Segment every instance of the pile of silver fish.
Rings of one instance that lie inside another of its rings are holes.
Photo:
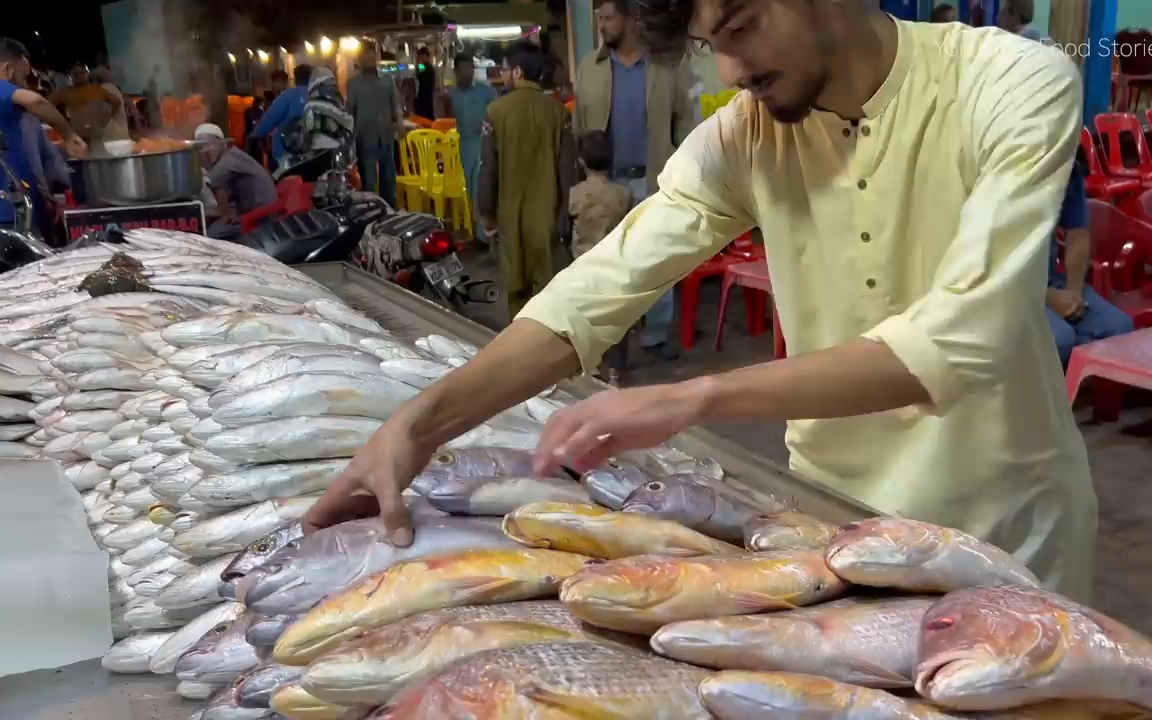
[[[433,457],[405,494],[417,530],[411,547],[393,547],[378,519],[355,520],[303,536],[298,520],[394,409],[474,353],[475,348],[435,334],[408,344],[305,277],[247,249],[178,233],[136,230],[118,250],[138,260],[153,291],[92,296],[72,288],[112,255],[113,247],[86,248],[7,274],[0,309],[0,456],[54,458],[83,495],[95,541],[109,554],[109,602],[118,641],[102,659],[109,672],[172,674],[180,696],[208,700],[194,720],[592,720],[961,720],[1054,720],[1152,717],[1152,643],[1127,627],[1045,589],[1014,556],[962,532],[904,518],[875,518],[837,527],[768,498],[736,494],[716,463],[664,447],[616,458],[580,476],[534,477],[531,455],[547,417],[572,399],[553,389],[449,443]]]

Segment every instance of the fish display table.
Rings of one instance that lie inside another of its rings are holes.
[[[180,699],[173,691],[174,681],[171,676],[141,675],[113,675],[103,670],[98,659],[62,667],[0,678],[0,718],[27,720],[184,720],[204,704]],[[843,524],[878,513],[834,491],[802,480],[783,469],[711,433],[696,428],[677,437],[672,445],[690,456],[715,460],[725,472],[722,482],[727,490],[767,509],[782,501],[830,523]],[[495,335],[491,330],[373,275],[343,263],[327,263],[297,268],[322,284],[347,303],[402,339],[413,339],[434,333],[482,347]],[[556,397],[568,403],[603,389],[603,385],[591,378],[581,378],[561,384]]]

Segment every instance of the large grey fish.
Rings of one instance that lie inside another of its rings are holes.
[[[577,482],[570,479],[527,477],[484,478],[480,477],[455,477],[433,486],[426,496],[429,503],[438,510],[453,514],[479,516],[502,516],[525,504],[543,501],[569,502],[591,504],[591,498],[585,489]]]
[[[247,641],[256,648],[272,648],[287,627],[297,619],[297,615],[280,615],[272,616],[256,615],[253,619],[246,636]]]
[[[102,657],[101,664],[106,670],[116,673],[129,674],[148,673],[150,660],[157,650],[173,635],[175,631],[156,631],[139,633],[123,639],[113,645]]]
[[[165,328],[162,334],[165,341],[179,347],[226,342],[231,343],[276,340],[293,340],[311,342],[324,342],[347,345],[356,345],[360,336],[350,332],[328,322],[301,315],[241,312],[223,316],[208,316],[175,324]]]
[[[248,574],[265,563],[270,556],[290,542],[303,536],[303,528],[298,520],[281,524],[255,540],[240,551],[234,559],[221,573],[221,582],[231,585],[234,592],[236,584]]]
[[[483,519],[446,517],[435,519],[416,518],[415,542],[404,549],[389,543],[387,530],[376,518],[347,522],[321,530],[289,543],[270,557],[264,565],[248,574],[239,589],[238,598],[253,610],[267,615],[298,614],[307,611],[329,594],[350,586],[367,576],[408,560],[469,549],[516,548],[518,544],[504,536],[497,524]]]
[[[266,660],[242,677],[237,684],[239,706],[247,708],[268,708],[273,694],[281,687],[297,680],[305,668],[301,666],[292,666],[280,664],[273,660]]]
[[[206,609],[174,633],[172,637],[153,654],[149,669],[155,674],[167,674],[173,672],[180,657],[198,641],[207,632],[221,623],[238,618],[246,612],[242,604],[232,602],[226,602]]]
[[[655,479],[653,475],[639,464],[619,458],[610,458],[599,467],[584,473],[581,478],[581,483],[597,503],[613,510],[621,510],[625,500],[636,488]]]
[[[384,421],[374,419],[348,416],[323,416],[275,420],[223,431],[208,439],[204,446],[206,451],[226,460],[238,463],[264,463],[323,458],[349,457],[367,442]]]
[[[4,396],[0,396],[0,422],[21,422],[29,420],[29,411],[36,407],[36,404],[16,398]]]
[[[507,717],[566,716],[586,718],[643,718],[647,720],[710,720],[697,694],[698,684],[709,675],[708,671],[637,652],[594,643],[564,643],[527,645],[484,652],[458,662],[439,673],[402,690],[393,701],[369,716],[372,720],[452,720],[458,717]]]
[[[186,531],[177,534],[172,544],[178,550],[192,557],[215,557],[223,553],[239,551],[288,521],[297,520],[315,503],[317,497],[304,497],[266,501],[209,519]]]
[[[238,346],[230,345],[234,349],[205,358],[193,364],[184,370],[184,377],[204,387],[214,388],[248,367],[288,347],[293,347],[292,343],[278,342],[254,343]],[[323,345],[330,350],[332,346]]]
[[[452,450],[442,450],[432,457],[424,469],[414,479],[410,486],[415,491],[426,497],[434,486],[453,479],[462,478],[532,477],[534,455],[529,451],[498,447],[472,447]]]
[[[156,604],[163,608],[183,608],[218,603],[225,599],[218,594],[221,573],[235,557],[235,552],[215,559],[202,565],[197,569],[179,576],[160,592],[155,599]]]
[[[417,394],[417,388],[378,373],[371,375],[360,373],[308,371],[286,375],[236,395],[231,401],[215,410],[211,418],[221,425],[231,427],[282,418],[325,415],[361,416],[385,420],[406,401]]]
[[[745,524],[761,510],[719,491],[712,480],[703,476],[688,474],[677,474],[654,479],[638,487],[627,496],[622,508],[624,512],[652,514],[662,518],[672,520],[715,538],[733,542],[743,541]]]
[[[239,507],[269,499],[293,497],[324,490],[347,466],[349,459],[335,459],[266,465],[242,468],[232,472],[206,476],[187,491],[192,497],[215,507]]]
[[[237,395],[288,375],[304,372],[356,373],[372,376],[383,376],[375,356],[350,348],[348,352],[331,352],[327,354],[298,356],[288,352],[279,352],[264,359],[238,373],[215,390],[209,400],[209,404],[215,409],[219,409]]]
[[[174,669],[178,680],[211,683],[229,683],[243,673],[255,667],[260,661],[258,650],[247,642],[246,635],[253,618],[249,612],[237,619],[222,622],[208,632],[180,657]]]
[[[916,647],[922,618],[936,598],[852,598],[784,612],[676,622],[663,627],[651,638],[652,647],[664,655],[693,664],[721,669],[795,672],[817,674],[862,686],[884,688],[911,688],[916,664]]]

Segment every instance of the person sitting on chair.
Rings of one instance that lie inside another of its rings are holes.
[[[268,171],[252,157],[238,148],[228,144],[220,127],[213,124],[203,124],[195,130],[195,139],[204,142],[202,149],[202,165],[207,174],[207,182],[215,197],[217,217],[209,224],[206,234],[210,237],[218,239],[233,239],[241,234],[240,217],[246,213],[277,201],[278,195],[276,187]]]

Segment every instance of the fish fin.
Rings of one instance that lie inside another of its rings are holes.
[[[792,603],[788,599],[751,591],[737,591],[728,595],[743,611],[753,613],[771,610],[792,610],[800,607]]]
[[[847,660],[851,675],[846,681],[868,687],[901,688],[912,687],[913,683],[911,679],[880,665],[861,658],[851,658]]]
[[[449,585],[452,596],[455,600],[467,603],[480,603],[502,600],[501,592],[518,582],[509,578],[498,576],[470,576],[452,580]]]
[[[568,695],[531,685],[531,686],[517,688],[517,693],[537,705],[561,712],[565,718],[572,718],[572,720],[625,720],[636,717],[628,709],[596,697]]]

